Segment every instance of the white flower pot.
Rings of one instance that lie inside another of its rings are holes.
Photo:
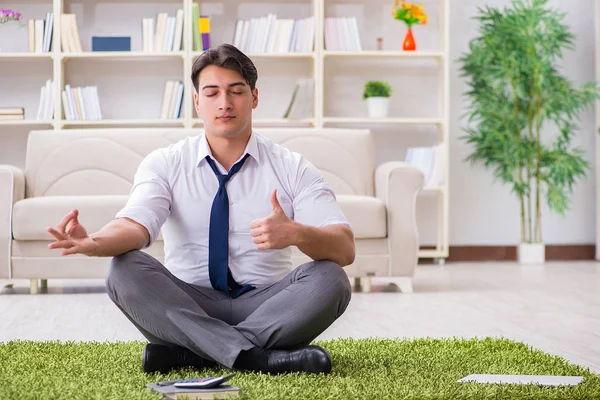
[[[389,97],[370,97],[366,99],[368,106],[369,117],[375,117],[379,118],[386,117],[388,113],[389,105]]]
[[[517,250],[518,262],[521,264],[543,264],[545,261],[545,247],[544,243],[520,243]]]

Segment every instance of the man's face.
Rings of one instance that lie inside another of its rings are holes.
[[[206,131],[219,137],[232,138],[251,130],[252,110],[258,106],[258,89],[251,90],[249,85],[239,73],[231,69],[224,68],[213,65],[209,65],[200,72],[198,84],[198,93],[194,93],[195,108],[199,116],[203,118]]]

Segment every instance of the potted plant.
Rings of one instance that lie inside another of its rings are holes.
[[[20,27],[25,25],[21,22],[22,15],[18,12],[12,10],[6,9],[0,9],[0,26],[8,22],[13,21],[19,22]]]
[[[517,257],[521,263],[544,263],[545,249],[542,234],[541,200],[544,196],[550,211],[563,215],[570,207],[569,196],[576,180],[584,178],[589,165],[583,157],[583,150],[572,147],[571,142],[576,132],[576,121],[580,112],[593,104],[600,96],[599,88],[595,82],[587,83],[577,88],[560,73],[558,63],[564,49],[572,49],[574,36],[563,22],[564,14],[546,7],[547,0],[513,0],[511,6],[503,9],[488,7],[479,10],[480,29],[477,37],[469,43],[469,51],[460,58],[461,77],[466,78],[469,88],[465,94],[468,100],[467,112],[468,124],[461,139],[474,147],[467,159],[471,164],[479,163],[492,170],[496,179],[509,185],[519,200],[521,234]]]
[[[389,98],[392,92],[391,86],[387,83],[382,81],[370,80],[365,85],[363,95],[363,99],[367,100],[369,116],[372,117],[387,117],[389,106]]]

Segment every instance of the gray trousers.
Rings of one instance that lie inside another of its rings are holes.
[[[123,254],[112,259],[106,282],[108,296],[150,342],[170,346],[182,346],[205,358],[212,360],[231,369],[240,351],[258,347],[269,349],[290,349],[306,346],[343,314],[351,298],[351,288],[348,276],[340,266],[330,261],[319,261],[302,264],[280,281],[270,285],[261,285],[235,299],[219,291],[186,283],[173,275],[156,259],[142,251],[134,250]]]

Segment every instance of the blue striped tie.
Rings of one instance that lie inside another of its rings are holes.
[[[234,279],[228,266],[228,251],[229,247],[228,243],[229,221],[229,201],[225,185],[241,167],[250,154],[246,154],[241,160],[234,164],[227,175],[221,174],[218,169],[213,160],[208,155],[206,158],[217,178],[219,182],[219,186],[211,208],[209,232],[209,276],[211,284],[213,288],[228,294],[233,298],[235,298],[246,292],[256,287],[247,284],[243,286],[237,283]]]

